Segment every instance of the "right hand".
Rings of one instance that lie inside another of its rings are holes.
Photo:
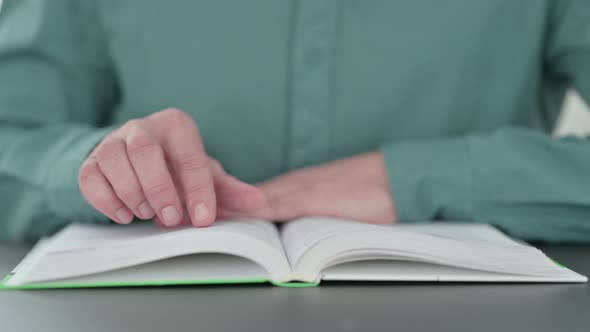
[[[141,219],[154,219],[158,224],[171,227],[183,224],[191,224],[198,227],[209,226],[214,222],[218,208],[245,212],[255,210],[264,206],[266,200],[262,191],[227,174],[219,163],[207,155],[197,126],[191,117],[182,111],[174,109],[166,109],[143,118],[131,120],[105,137],[84,162],[79,171],[79,186],[83,195],[92,206],[117,223],[128,224],[133,220],[134,215]]]

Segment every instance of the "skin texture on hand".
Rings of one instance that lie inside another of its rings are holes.
[[[214,222],[218,208],[239,212],[244,212],[258,209],[265,205],[265,196],[260,189],[240,181],[226,173],[218,162],[206,154],[197,125],[189,115],[177,109],[168,109],[140,119],[131,120],[104,138],[84,162],[79,171],[79,186],[83,195],[93,207],[117,223],[126,224],[131,222],[135,216],[141,219],[153,219],[159,224],[171,227],[183,224],[191,224],[198,227],[208,226]]]
[[[347,219],[376,224],[384,224],[397,222],[397,218],[394,204],[390,189],[382,153],[378,152],[371,152],[313,167],[306,168],[294,171],[257,185],[265,193],[268,203],[260,209],[244,212],[237,212],[220,209],[218,213],[218,218],[250,217],[276,221],[284,221],[307,216],[323,216]]]
[[[207,155],[196,123],[190,116],[177,109],[168,109],[140,119],[131,120],[105,137],[89,156],[80,168],[79,183],[81,192],[92,206],[117,223],[124,224],[130,223],[136,217],[142,219],[154,219],[157,224],[169,227],[181,225],[208,226],[219,218],[247,217],[275,221],[285,221],[306,216],[327,216],[380,224],[395,222],[397,218],[382,154],[378,152],[372,152],[312,167],[299,169],[254,186],[245,183],[227,174],[221,164]]]

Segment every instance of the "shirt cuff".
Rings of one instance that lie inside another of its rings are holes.
[[[391,190],[398,217],[399,222],[426,222],[441,219],[451,219],[463,221],[472,220],[474,203],[473,192],[472,166],[470,160],[469,143],[467,138],[449,138],[439,140],[403,142],[390,144],[381,148],[385,161]]]
[[[85,223],[106,223],[110,222],[108,218],[92,207],[85,199],[79,189],[78,180],[78,175],[80,167],[94,147],[109,133],[115,128],[109,127],[98,129],[86,127],[71,129],[55,150],[54,163],[50,169],[47,187],[47,194],[49,206],[53,213],[62,217],[72,222]]]

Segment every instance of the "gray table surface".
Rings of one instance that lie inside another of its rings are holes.
[[[314,331],[537,331],[590,331],[590,286],[586,284],[475,284],[397,283],[379,284],[357,283],[336,283],[314,288],[280,288],[267,285],[239,286],[213,286],[22,291],[0,291],[0,331],[13,332],[28,331],[145,331]],[[590,247],[570,247],[540,247],[551,257],[582,274],[590,275]],[[26,246],[0,244],[0,274],[7,274],[29,250]]]

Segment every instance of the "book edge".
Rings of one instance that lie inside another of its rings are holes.
[[[231,279],[213,279],[191,280],[173,280],[151,281],[144,281],[106,282],[82,282],[78,283],[74,282],[61,282],[39,283],[20,285],[8,285],[8,281],[12,278],[12,275],[7,275],[0,283],[0,290],[12,290],[47,289],[63,289],[86,288],[138,287],[155,286],[171,286],[194,285],[216,285],[239,284],[253,284],[272,283],[272,281],[267,279],[259,278]]]

